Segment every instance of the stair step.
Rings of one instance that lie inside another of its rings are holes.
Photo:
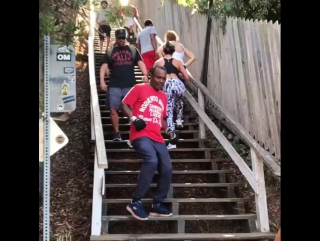
[[[177,148],[175,149],[170,149],[167,151],[172,152],[193,152],[212,151],[216,151],[220,149],[214,148]],[[137,152],[133,149],[106,149],[107,154],[108,153],[121,152]],[[91,148],[91,152],[94,152],[95,150],[95,145],[92,145]]]
[[[181,130],[180,129],[179,134],[188,133],[199,133],[199,130]],[[129,131],[121,131],[120,129],[120,134],[129,134]],[[113,134],[113,131],[104,131],[104,133],[109,134]],[[165,131],[161,131],[161,133],[165,133]]]
[[[256,214],[241,214],[237,215],[174,215],[170,217],[159,217],[149,216],[147,221],[154,221],[152,220],[160,221],[164,221],[185,220],[189,220],[187,221],[196,220],[245,220],[254,219],[256,218]],[[116,216],[102,216],[102,220],[105,221],[109,220],[110,221],[139,221],[132,216],[130,215],[118,215]]]
[[[219,162],[226,162],[230,161],[229,159],[225,158],[217,158],[213,159],[171,159],[171,162],[174,163],[202,163]],[[107,159],[108,161],[108,163],[142,163],[142,159]],[[93,163],[93,159],[90,159],[89,162],[92,163]]]
[[[184,126],[198,126],[199,124],[200,123],[195,123],[195,122],[193,123],[183,123]],[[132,124],[127,123],[125,124],[119,124],[119,128],[129,126]],[[103,127],[112,127],[112,124],[102,124]],[[101,113],[109,113],[107,114],[111,113],[108,111],[101,111]]]
[[[128,117],[124,116],[120,117],[122,116],[119,116],[119,120],[127,120],[129,123],[129,121]],[[196,117],[192,116],[184,116],[184,119],[193,119]],[[110,120],[110,117],[101,117],[102,120]],[[106,105],[100,105],[100,109],[106,109],[105,106]],[[197,134],[199,131],[196,131]]]
[[[175,233],[167,234],[109,234],[97,236],[91,236],[90,239],[92,241],[105,241],[134,240],[180,240],[220,240],[218,241],[225,240],[257,240],[270,239],[274,239],[275,235],[271,233],[261,233],[255,232],[257,233],[183,233],[173,234]]]
[[[253,201],[249,198],[169,198],[164,201],[166,203],[202,203],[215,202],[219,203],[232,202],[246,202]],[[103,199],[103,203],[111,204],[112,203],[130,203],[131,201],[131,199]],[[146,203],[150,203],[153,202],[153,199],[149,198],[151,199],[142,199],[142,202]],[[89,203],[92,203],[92,199],[91,200],[90,198]]]
[[[192,188],[196,187],[200,188],[209,187],[230,187],[241,186],[245,184],[243,183],[171,183],[171,185],[170,186],[174,188]],[[137,184],[136,183],[134,184],[105,184],[105,187],[108,188],[132,188],[136,187]],[[150,187],[156,187],[157,185],[156,183],[152,183],[151,182]],[[94,186],[91,184],[88,186],[92,188]]]
[[[205,142],[209,140],[206,139],[179,139],[179,142],[198,142],[203,141]],[[105,143],[113,143],[111,144],[120,143],[127,143],[128,140],[115,141],[111,140],[105,140]],[[169,142],[169,139],[164,139],[164,140],[166,143]],[[95,143],[95,140],[92,140],[91,143]]]
[[[181,170],[177,171],[173,171],[173,174],[179,175],[196,174],[212,174],[229,173],[233,173],[233,171],[231,170]],[[105,171],[105,174],[122,175],[127,175],[129,174],[136,175],[140,173],[140,171]],[[158,174],[157,170],[155,174]]]

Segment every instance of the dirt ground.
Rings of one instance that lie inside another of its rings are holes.
[[[52,236],[51,240],[64,241],[89,241],[90,231],[91,206],[87,201],[92,197],[88,193],[89,184],[92,182],[90,175],[88,166],[90,143],[90,92],[89,81],[87,72],[79,72],[79,68],[77,71],[77,107],[75,111],[71,113],[70,119],[65,122],[58,122],[61,129],[69,137],[69,142],[66,146],[51,157],[52,166],[51,171],[51,230]],[[39,235],[42,236],[42,208],[39,208]]]

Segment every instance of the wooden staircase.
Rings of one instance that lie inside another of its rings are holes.
[[[120,128],[123,141],[115,142],[111,140],[113,131],[108,111],[105,107],[105,94],[100,90],[99,81],[100,62],[103,56],[99,50],[99,39],[96,33],[94,44],[97,88],[108,163],[108,168],[104,172],[105,176],[102,194],[102,222],[100,235],[92,235],[90,240],[219,240],[273,240],[274,234],[257,232],[256,225],[257,216],[253,213],[245,213],[245,203],[251,199],[243,198],[236,198],[235,189],[245,183],[235,183],[229,182],[228,175],[234,171],[220,169],[220,163],[229,161],[225,158],[213,158],[220,149],[207,147],[208,140],[204,138],[199,138],[199,116],[192,114],[192,110],[186,110],[184,118],[184,128],[180,130],[178,148],[169,150],[173,167],[173,181],[165,202],[174,215],[170,217],[151,217],[146,221],[138,221],[131,217],[125,208],[130,201],[137,182],[141,161],[133,149],[129,148],[126,142],[129,138],[129,120],[120,114]],[[152,192],[156,184],[157,175],[156,173],[149,192],[143,202],[147,211],[152,201]],[[135,70],[137,83],[141,82],[142,74],[137,66]],[[93,142],[91,150],[93,154],[91,162],[94,163],[95,142]],[[104,79],[108,85],[108,78]],[[93,184],[89,187],[92,191]]]

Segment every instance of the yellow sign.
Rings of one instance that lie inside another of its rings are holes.
[[[64,83],[61,88],[61,91],[62,95],[66,96],[67,95],[68,95],[69,88],[69,84],[65,83]]]

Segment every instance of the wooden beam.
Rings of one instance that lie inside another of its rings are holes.
[[[266,194],[265,181],[263,163],[262,159],[257,155],[255,151],[251,148],[250,150],[251,154],[252,166],[253,172],[257,180],[257,187],[258,191],[255,195],[256,210],[257,216],[258,226],[258,230],[261,232],[269,232],[270,230],[268,213],[267,200]]]
[[[97,154],[97,152],[95,152],[94,165],[94,176],[93,187],[92,208],[91,231],[91,235],[101,235],[102,219],[102,205],[103,201],[102,194],[102,190],[104,186],[101,182],[104,182],[104,169],[98,167]]]
[[[199,119],[199,135],[198,137],[202,139],[204,139],[206,135],[205,134],[205,127],[204,122],[200,117]],[[204,97],[200,89],[198,89],[198,103],[202,111],[203,110],[204,112],[204,107],[205,103],[204,101]]]
[[[193,108],[211,131],[213,134],[224,148],[229,155],[237,166],[248,181],[248,182],[254,191],[257,192],[256,178],[255,178],[253,173],[249,167],[239,154],[236,151],[232,145],[218,128],[210,119],[207,115],[196,102],[188,91],[186,91],[185,96],[185,97],[189,102]]]
[[[91,119],[90,117],[91,121],[91,141],[95,140],[94,125],[93,115],[92,104],[92,99],[90,94],[90,109],[91,117],[90,115]]]
[[[97,154],[98,166],[101,168],[108,168],[107,156],[106,155],[104,138],[100,112],[99,101],[97,90],[95,74],[94,48],[94,42],[95,32],[94,28],[95,24],[95,13],[94,6],[91,2],[90,7],[90,29],[88,41],[88,57],[90,86],[91,100],[91,105],[93,116],[93,120],[95,137],[97,150]]]
[[[281,176],[281,171],[280,162],[273,156],[259,145],[249,133],[232,117],[222,105],[220,105],[218,101],[208,89],[201,83],[197,80],[195,80],[191,75],[189,76],[193,79],[192,80],[196,85],[206,96],[208,98],[211,100],[215,107],[219,111],[220,115],[219,119],[225,119],[225,121],[231,125],[232,129],[231,131],[237,132],[235,134],[240,136],[249,147],[253,148],[256,152],[262,159],[263,161],[271,170],[276,176]],[[187,85],[191,85],[190,83]]]

